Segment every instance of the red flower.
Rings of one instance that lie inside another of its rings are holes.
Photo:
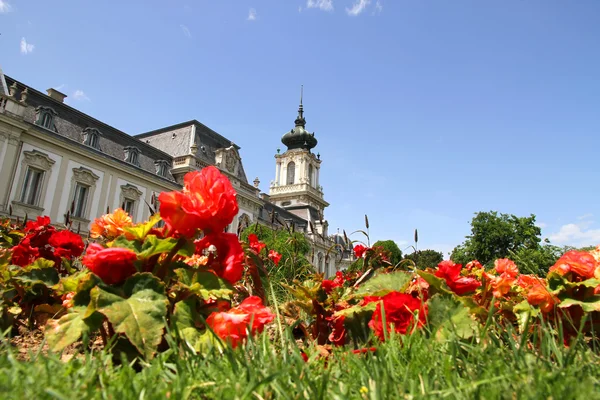
[[[275,317],[268,307],[263,306],[261,298],[255,296],[251,296],[244,300],[240,305],[225,312],[214,312],[210,314],[206,321],[209,327],[222,339],[230,342],[232,347],[235,347],[247,337],[248,327],[251,334],[263,331],[265,325],[273,321]]]
[[[88,246],[86,254],[82,260],[83,265],[87,267],[92,272],[103,280],[106,284],[119,284],[135,273],[136,269],[134,263],[137,259],[137,255],[132,251],[128,249],[115,247],[111,248],[105,248],[99,244],[93,243]]]
[[[196,242],[196,252],[200,254],[214,244],[217,254],[216,258],[213,253],[209,254],[208,266],[212,267],[217,275],[234,284],[241,279],[243,271],[243,266],[244,254],[243,249],[238,239],[237,235],[229,233],[211,233]]]
[[[63,230],[54,232],[47,242],[54,248],[54,255],[60,261],[61,257],[69,258],[78,257],[83,253],[84,247],[84,243],[80,235],[67,230]]]
[[[426,322],[427,307],[420,300],[415,298],[410,295],[397,292],[392,292],[381,298],[385,312],[386,325],[385,330],[389,333],[393,327],[396,333],[405,334],[414,327],[422,327]],[[369,326],[381,340],[385,340],[381,303],[379,303],[369,323]],[[415,311],[418,311],[418,318],[415,322]]]
[[[498,297],[496,298],[502,297],[510,292],[511,289],[516,280],[516,278],[509,273],[505,272],[500,275],[496,276],[485,274],[486,278],[490,281],[493,292],[493,296]]]
[[[239,209],[236,198],[236,193],[227,177],[219,172],[215,166],[210,166],[198,171],[187,173],[184,178],[184,188],[182,192],[164,192],[159,195],[160,207],[160,214],[170,229],[175,230],[186,236],[193,237],[199,228],[207,233],[214,232],[222,232],[227,225],[231,223]]]
[[[266,244],[260,242],[256,234],[250,234],[248,237],[249,245],[256,253],[260,253],[262,249],[266,247]]]
[[[11,263],[19,266],[24,267],[34,262],[39,256],[39,252],[37,247],[33,247],[31,246],[28,238],[26,238],[17,245],[12,248],[12,254]]]
[[[549,273],[554,271],[563,276],[572,273],[575,280],[585,280],[594,277],[594,272],[596,268],[596,260],[593,255],[587,252],[572,250],[566,253],[550,268]]]
[[[276,265],[278,265],[282,257],[281,254],[280,254],[274,250],[270,250],[268,256],[269,259]]]
[[[550,293],[546,287],[540,284],[532,286],[527,294],[527,301],[532,305],[538,305],[543,313],[548,313],[552,311],[559,300]]]
[[[359,244],[354,247],[354,253],[357,258],[362,258],[364,254],[369,248],[368,248],[361,244]]]
[[[470,277],[464,277],[460,275],[462,264],[456,264],[449,260],[438,263],[438,269],[435,273],[436,277],[444,278],[447,284],[452,291],[459,295],[474,291],[478,287],[482,285],[477,279]]]
[[[465,269],[470,272],[474,269],[483,269],[483,267],[479,261],[475,260],[473,260],[466,264]]]
[[[510,259],[505,258],[503,259],[496,259],[495,264],[496,273],[501,274],[505,273],[512,277],[516,277],[519,273],[517,265]]]
[[[36,220],[34,221],[32,220],[27,222],[25,228],[25,232],[29,232],[43,229],[49,225],[50,225],[51,221],[50,217],[46,216],[38,216]]]
[[[344,279],[343,274],[340,270],[336,272],[336,277],[332,280],[324,279],[322,282],[322,287],[324,291],[328,294],[330,294],[333,289],[338,287],[342,287],[344,283]]]
[[[347,340],[346,330],[345,325],[345,316],[340,316],[328,318],[332,329],[329,337],[329,341],[337,346],[341,346],[346,344]]]

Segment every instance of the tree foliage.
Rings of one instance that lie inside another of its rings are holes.
[[[463,244],[454,249],[451,258],[458,263],[464,263],[476,259],[485,265],[490,263],[499,258],[510,258],[511,255],[524,250],[539,250],[541,239],[541,230],[535,223],[535,214],[528,217],[519,217],[509,214],[499,214],[494,211],[476,213],[471,222],[471,234]]]
[[[396,243],[392,240],[381,240],[374,243],[373,247],[379,246],[383,248],[387,252],[389,253],[390,258],[389,260],[392,265],[398,264],[402,259],[402,252]]]
[[[422,269],[431,268],[435,269],[439,263],[443,261],[443,254],[438,251],[427,249],[425,250],[419,250],[410,254],[406,254],[404,257],[405,260],[410,260],[415,263],[415,264],[418,269]]]

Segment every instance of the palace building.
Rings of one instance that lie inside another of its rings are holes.
[[[0,215],[24,218],[48,215],[54,223],[63,224],[69,218],[73,228],[85,235],[92,220],[111,210],[123,207],[137,223],[150,217],[150,208],[158,208],[158,194],[163,191],[180,190],[185,173],[211,165],[215,166],[228,176],[238,194],[239,214],[228,228],[229,232],[239,232],[250,224],[259,223],[276,229],[288,227],[304,233],[311,244],[312,250],[308,257],[318,271],[330,276],[337,270],[346,268],[353,260],[351,248],[339,234],[329,235],[324,211],[327,206],[319,179],[321,156],[312,152],[318,143],[314,134],[307,131],[301,99],[295,126],[280,139],[288,149],[275,155],[276,172],[268,193],[260,193],[258,177],[250,184],[242,163],[239,146],[196,120],[185,122],[132,136],[75,109],[64,103],[66,95],[53,88],[43,93],[3,74],[0,69]]]

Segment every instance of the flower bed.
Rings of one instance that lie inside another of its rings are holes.
[[[475,260],[463,266],[447,260],[434,269],[413,272],[411,265],[391,266],[381,248],[356,245],[355,252],[363,267],[361,271],[349,273],[339,272],[330,280],[317,275],[287,287],[294,299],[283,304],[269,304],[263,281],[268,281],[268,270],[280,262],[281,256],[251,233],[247,243],[241,243],[236,234],[223,232],[238,212],[235,192],[227,178],[212,166],[186,175],[183,190],[160,194],[160,211],[144,223],[135,224],[121,208],[92,222],[88,244],[67,226],[62,229],[53,226],[47,216],[23,223],[4,220],[0,226],[0,313],[2,328],[43,327],[51,350],[59,351],[76,342],[98,334],[113,350],[149,360],[169,346],[165,335],[169,332],[196,352],[227,345],[236,347],[274,321],[278,312],[283,316],[278,319],[320,346],[350,346],[359,354],[370,351],[378,342],[410,334],[418,330],[441,340],[451,337],[466,340],[477,338],[493,323],[516,332],[526,338],[533,337],[542,325],[550,325],[567,346],[571,337],[582,333],[591,339],[597,339],[600,304],[600,247],[592,252],[568,251],[553,266],[545,279],[520,273],[517,264],[507,259],[496,260],[494,269],[486,270]]]

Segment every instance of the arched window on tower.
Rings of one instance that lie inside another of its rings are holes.
[[[308,173],[308,178],[309,184],[312,188],[314,185],[314,177],[313,179],[314,170],[312,164],[309,164]]]
[[[289,162],[287,166],[287,177],[286,184],[290,185],[294,184],[295,180],[295,163],[293,162]]]

